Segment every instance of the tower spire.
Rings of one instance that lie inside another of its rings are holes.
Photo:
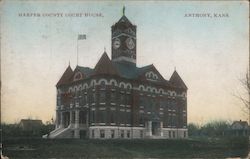
[[[123,6],[123,17],[125,14],[125,6]]]

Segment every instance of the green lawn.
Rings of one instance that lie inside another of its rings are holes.
[[[103,140],[57,139],[28,139],[30,138],[22,139],[9,139],[3,141],[3,154],[13,159],[14,158],[212,158],[241,157],[245,157],[248,153],[248,142],[247,138],[234,138],[212,139],[206,139],[172,140]]]

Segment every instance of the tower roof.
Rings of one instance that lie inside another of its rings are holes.
[[[124,13],[123,16],[118,20],[119,21],[115,23],[112,27],[112,29],[121,29],[121,30],[131,27],[132,28],[136,28],[136,25],[133,25],[130,21],[125,15]]]
[[[134,26],[124,14],[119,20],[119,21],[115,23],[112,27],[116,27],[120,26],[129,27],[135,26],[135,24]]]
[[[56,85],[58,87],[60,85],[65,84],[69,82],[70,78],[73,74],[73,72],[70,66],[70,64],[65,71]]]
[[[176,87],[181,87],[179,88],[187,89],[187,87],[184,82],[179,75],[176,70],[175,70],[170,79],[169,82]]]

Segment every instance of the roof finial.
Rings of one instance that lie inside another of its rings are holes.
[[[106,52],[106,47],[104,47],[104,52]]]
[[[175,72],[176,70],[176,65],[174,68]]]
[[[125,14],[125,6],[123,6],[123,17]]]
[[[69,61],[69,67],[70,65],[70,59]]]

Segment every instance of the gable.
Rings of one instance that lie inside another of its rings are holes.
[[[164,82],[166,81],[158,71],[153,65],[149,65],[151,66],[146,66],[145,68],[141,68],[141,72],[139,78],[143,80],[151,81],[156,82]]]
[[[70,80],[70,79],[73,74],[73,72],[70,66],[69,65],[63,74],[60,79],[57,83],[56,85],[57,87],[61,85],[66,84],[71,81]]]
[[[247,122],[236,121],[232,124],[231,128],[234,129],[239,129],[237,130],[243,129],[247,129],[248,127],[248,126]]]
[[[187,86],[186,85],[179,75],[176,70],[175,70],[171,77],[170,76],[170,81],[169,79],[170,84],[176,87],[182,88],[186,90],[187,90]]]
[[[243,126],[239,123],[237,122],[232,125],[232,129],[243,129]]]
[[[116,69],[113,65],[106,52],[104,52],[102,56],[96,65],[94,69],[96,75],[97,74],[107,74],[118,75],[118,73]]]

